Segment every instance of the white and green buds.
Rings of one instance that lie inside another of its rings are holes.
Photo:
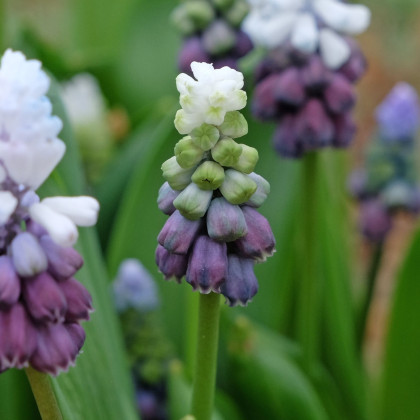
[[[201,126],[196,128],[191,131],[190,136],[193,142],[204,151],[210,150],[215,146],[218,141],[220,137],[220,133],[218,129],[214,126],[209,124],[202,124]]]
[[[212,198],[213,192],[212,190],[204,190],[200,188],[195,184],[191,183],[188,187],[183,190],[173,202],[174,205],[180,212],[184,217],[190,220],[196,220],[204,216],[207,211],[209,205]]]
[[[187,136],[182,139],[176,144],[174,149],[175,155],[177,162],[182,168],[187,169],[193,168],[195,166],[202,160],[204,152],[200,147],[196,146],[190,136]]]
[[[163,176],[167,181],[172,189],[177,190],[182,190],[190,184],[191,180],[191,176],[195,169],[185,169],[180,166],[177,161],[176,157],[174,156],[163,163],[161,168],[163,173]]]
[[[222,166],[215,162],[211,161],[206,161],[199,166],[194,173],[190,179],[202,189],[207,190],[215,190],[220,187],[224,180],[225,176],[225,172]]]
[[[220,188],[220,191],[225,198],[232,204],[240,204],[244,203],[249,200],[257,189],[257,184],[249,176],[238,171],[231,169],[225,170],[225,179]]]
[[[242,137],[248,133],[248,124],[244,116],[238,111],[233,111],[227,113],[224,121],[219,128],[222,134],[229,137],[234,138]]]

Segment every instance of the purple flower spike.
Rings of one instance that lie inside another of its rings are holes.
[[[212,291],[220,294],[220,288],[227,276],[227,247],[225,243],[221,242],[217,242],[203,235],[199,237],[196,241],[188,263],[188,269],[186,275],[186,280],[194,289],[206,294]]]
[[[179,69],[183,72],[191,74],[190,64],[194,61],[201,62],[209,62],[210,58],[204,49],[201,41],[199,37],[192,37],[187,39],[186,39],[179,55],[178,62]]]
[[[242,57],[249,53],[253,48],[253,44],[251,40],[248,35],[244,32],[240,30],[239,30],[236,35],[236,43],[233,50],[233,54],[237,56],[238,57]]]
[[[263,120],[272,119],[276,117],[278,112],[278,104],[274,94],[276,87],[279,82],[281,76],[276,74],[269,76],[257,85],[254,91],[254,95],[252,105],[252,111],[256,118]]]
[[[353,118],[349,112],[344,114],[336,117],[334,122],[335,126],[335,135],[333,141],[333,145],[338,148],[344,148],[348,146],[351,142],[357,130],[357,128]]]
[[[384,205],[378,200],[370,200],[362,203],[361,210],[361,228],[362,232],[367,238],[373,242],[379,242],[383,241],[390,230],[392,226],[392,220]]]
[[[21,287],[19,278],[14,268],[10,257],[6,256],[0,256],[0,304],[5,305],[12,305],[17,302],[20,295]]]
[[[57,280],[64,280],[73,276],[83,265],[83,259],[77,251],[71,247],[63,247],[55,243],[49,235],[43,235],[39,241],[47,257],[48,263],[48,270]]]
[[[243,237],[237,240],[234,244],[240,255],[246,258],[251,258],[258,261],[265,261],[267,257],[273,255],[275,248],[275,240],[271,228],[267,219],[256,210],[248,206],[244,206],[242,209],[248,228],[248,233]]]
[[[321,59],[318,55],[313,55],[310,59],[306,66],[301,70],[301,78],[304,85],[310,92],[319,92],[323,90],[329,83],[332,75],[330,71],[326,68]]]
[[[83,328],[77,323],[67,323],[63,324],[70,336],[72,340],[75,344],[77,348],[79,352],[85,342],[86,334]]]
[[[38,345],[30,360],[31,365],[36,369],[50,374],[55,376],[62,371],[66,371],[74,362],[80,350],[79,345],[80,341],[75,341],[75,334],[71,334],[64,324],[52,324],[39,326],[38,331]]]
[[[26,303],[27,309],[30,314],[35,320],[39,321],[56,323],[57,322],[63,322],[67,308],[67,302],[63,293],[58,284],[46,271],[34,277],[23,280],[23,295]]]
[[[312,150],[329,145],[332,141],[334,130],[333,126],[325,111],[323,106],[319,100],[315,99],[311,99],[298,114],[296,118],[296,136],[302,141],[305,150]]]
[[[66,322],[74,322],[82,320],[89,320],[89,315],[92,310],[93,312],[92,302],[92,298],[90,294],[84,286],[74,278],[71,278],[67,280],[58,284],[60,288],[63,293],[68,304],[68,309],[65,315]]]
[[[166,248],[169,252],[177,254],[187,254],[188,250],[198,234],[200,229],[202,226],[202,221],[201,219],[193,221],[182,216],[177,209],[169,218],[165,224],[158,237],[159,244]]]
[[[246,306],[256,294],[258,290],[258,282],[254,273],[254,261],[249,259],[244,259],[232,254],[228,256],[228,275],[226,280],[221,289],[222,294],[226,297],[227,303],[231,306]]]
[[[331,82],[325,91],[325,100],[328,107],[331,112],[335,114],[341,114],[350,110],[354,106],[355,102],[355,96],[353,88],[350,82],[344,77],[338,74],[333,77]]]
[[[354,83],[360,79],[366,71],[367,67],[367,63],[365,58],[359,47],[357,46],[356,42],[349,38],[347,40],[352,52],[349,59],[338,71],[345,76],[350,82]]]
[[[296,107],[300,105],[304,102],[305,98],[305,92],[301,78],[299,72],[296,68],[291,68],[284,71],[279,77],[274,88],[274,95],[276,99],[289,105],[296,106]]]
[[[296,129],[296,117],[288,113],[277,126],[273,139],[273,145],[277,152],[283,156],[291,158],[299,158],[303,152],[302,142],[298,139]]]
[[[243,213],[241,209],[238,205],[233,205],[223,198],[222,197],[213,199],[209,207],[207,215],[207,228],[209,236],[213,239],[218,241],[231,242],[243,236],[247,233],[247,227]]]
[[[166,281],[173,277],[179,282],[185,274],[187,270],[188,257],[186,255],[174,254],[169,253],[162,245],[158,245],[155,256],[156,262],[158,266],[160,272],[164,274]]]
[[[18,303],[5,310],[0,310],[0,372],[12,367],[16,367],[21,368],[26,366],[29,358],[35,350],[37,344],[36,339],[36,331],[22,304]]]
[[[386,140],[391,141],[409,139],[415,136],[420,124],[420,103],[418,95],[415,89],[409,84],[401,82],[396,85],[377,109],[376,112],[376,118],[379,125],[381,135]]]

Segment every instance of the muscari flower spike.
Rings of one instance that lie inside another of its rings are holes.
[[[83,259],[73,247],[78,237],[77,226],[91,226],[96,223],[99,205],[92,197],[51,197],[40,200],[35,191],[42,184],[64,155],[66,146],[57,136],[62,126],[61,119],[51,115],[52,105],[46,95],[49,85],[49,78],[41,69],[41,63],[36,60],[27,60],[22,53],[7,50],[1,59],[0,76],[0,372],[14,367],[20,368],[30,365],[37,370],[55,375],[71,366],[84,343],[85,333],[79,322],[88,319],[92,308],[91,296],[84,286],[73,277],[83,264]]]
[[[420,103],[418,95],[414,88],[406,83],[398,83],[379,106],[376,111],[376,116],[378,127],[378,133],[368,150],[365,168],[359,168],[352,173],[349,179],[349,189],[352,195],[359,200],[361,207],[360,228],[364,236],[372,242],[380,242],[384,240],[392,227],[392,216],[398,209],[416,215],[420,210],[420,189],[418,183],[415,154],[416,150],[416,138],[420,123]]]
[[[248,35],[239,28],[249,9],[246,0],[188,0],[183,2],[172,12],[172,21],[178,30],[184,37],[184,43],[179,55],[178,62],[180,71],[191,74],[190,66],[193,61],[202,62],[212,62],[217,69],[226,66],[236,69],[238,60],[247,54],[254,47]]]
[[[253,172],[258,156],[257,150],[236,141],[248,132],[247,121],[239,111],[246,106],[246,95],[243,89],[243,74],[228,67],[215,70],[211,64],[194,62],[190,65],[195,79],[182,73],[176,78],[182,109],[177,112],[174,125],[181,134],[186,135],[175,147],[175,156],[162,165],[163,175],[166,180],[159,192],[158,207],[169,217],[158,237],[159,244],[156,253],[156,263],[166,279],[174,278],[179,282],[183,276],[194,289],[206,294],[212,292],[223,294],[230,305],[246,305],[258,291],[258,283],[254,273],[254,263],[263,261],[274,253],[275,241],[269,223],[256,209],[263,203],[269,193],[270,185],[264,178]]]
[[[370,15],[369,10],[363,6],[342,3],[334,0],[252,0],[251,5],[251,12],[244,22],[243,28],[251,37],[256,45],[262,45],[270,50],[258,65],[255,76],[256,82],[252,104],[252,110],[255,117],[263,121],[272,121],[278,124],[273,138],[274,147],[280,155],[291,158],[299,158],[306,152],[326,147],[344,148],[348,146],[354,136],[356,128],[351,113],[356,101],[353,84],[365,73],[366,65],[364,57],[354,40],[344,35],[361,33],[369,25]]]
[[[133,309],[140,312],[147,312],[156,309],[159,305],[159,299],[155,283],[151,275],[141,263],[141,262],[135,259],[126,259],[121,263],[116,277],[113,283],[113,293],[116,310],[120,313]]]

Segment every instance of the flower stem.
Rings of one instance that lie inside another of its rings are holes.
[[[302,280],[299,293],[298,336],[300,342],[304,353],[305,361],[309,367],[316,357],[318,349],[317,343],[319,330],[319,318],[317,315],[319,312],[319,286],[316,275],[316,237],[317,215],[317,154],[313,152],[305,156],[303,164],[304,168],[303,180],[304,184],[303,191],[303,237]]]
[[[375,247],[369,269],[367,279],[367,286],[364,298],[360,312],[358,321],[357,330],[357,335],[359,348],[362,348],[363,342],[365,336],[369,311],[371,305],[377,277],[381,264],[383,252],[383,244],[382,242],[374,246]]]
[[[37,371],[31,367],[25,368],[25,371],[27,376],[41,416],[42,420],[62,420],[62,415],[52,388],[49,376],[48,375]]]
[[[192,404],[192,415],[198,420],[210,420],[212,415],[215,389],[217,362],[217,356],[219,329],[220,303],[220,295],[213,293],[206,295],[200,294],[198,327],[196,360],[193,387]]]

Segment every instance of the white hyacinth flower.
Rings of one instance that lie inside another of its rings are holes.
[[[187,134],[204,123],[215,125],[221,125],[227,112],[240,110],[245,107],[247,98],[245,93],[242,89],[244,83],[243,74],[228,67],[224,67],[220,69],[214,69],[212,64],[193,62],[191,68],[195,79],[183,73],[178,76],[176,80],[177,88],[180,94],[180,102],[182,109],[178,111],[175,120],[175,125],[178,131],[182,134]]]
[[[0,74],[0,225],[5,225],[15,210],[21,214],[27,214],[36,222],[45,228],[55,242],[63,246],[72,246],[78,238],[77,226],[91,226],[96,223],[99,207],[98,201],[90,197],[52,197],[39,201],[35,191],[46,179],[62,158],[65,152],[65,144],[57,137],[62,127],[62,121],[57,117],[52,115],[52,105],[46,94],[49,88],[49,78],[41,68],[41,63],[36,60],[27,60],[22,53],[7,50],[1,59]]]
[[[356,35],[362,33],[368,26],[370,22],[370,11],[366,6],[344,3],[339,0],[248,0],[250,7],[250,12],[243,22],[242,28],[251,38],[256,45],[271,49],[278,47],[289,40],[293,47],[305,53],[313,53],[319,48],[324,62],[329,68],[336,69],[343,65],[349,58],[351,51],[344,39],[344,35]]]

